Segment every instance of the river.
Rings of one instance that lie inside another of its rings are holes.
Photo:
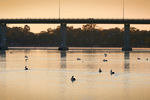
[[[140,49],[129,52],[123,52],[120,50],[115,50],[106,48],[108,49],[102,50],[93,49],[75,50],[64,51],[52,50],[32,50],[28,49],[24,50],[23,49],[19,50],[15,50],[11,49],[6,51],[0,51],[0,100],[112,100],[150,100],[150,49]],[[70,79],[73,75],[76,79],[73,83]],[[111,76],[110,70],[114,71],[116,73]],[[24,70],[26,65],[30,70]],[[98,71],[100,67],[102,71],[100,74]],[[108,61],[103,62],[104,59]],[[107,54],[106,58],[104,54]],[[27,58],[24,57],[27,56]]]

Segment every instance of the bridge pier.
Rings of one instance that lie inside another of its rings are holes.
[[[5,23],[0,23],[0,50],[7,50],[8,48],[6,45],[6,34],[7,28]]]
[[[125,29],[124,34],[124,48],[123,46],[122,51],[132,51],[132,48],[130,46],[130,24],[124,24],[124,31]]]
[[[61,44],[59,48],[59,50],[69,50],[67,46],[66,45],[66,34],[67,30],[66,23],[61,23],[61,32],[60,30],[61,36]]]

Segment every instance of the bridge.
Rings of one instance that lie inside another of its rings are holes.
[[[0,19],[0,50],[4,50],[7,49],[6,42],[6,34],[7,30],[6,25],[9,24],[61,24],[61,44],[59,48],[59,50],[68,50],[68,48],[66,44],[66,40],[67,24],[124,24],[124,30],[125,28],[124,35],[124,47],[121,49],[124,51],[132,51],[132,48],[130,46],[129,35],[130,37],[130,24],[150,24],[150,19],[96,19],[92,18],[84,19],[33,19],[27,18],[29,19]]]

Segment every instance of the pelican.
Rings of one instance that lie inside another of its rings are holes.
[[[27,62],[28,59],[26,57],[25,61]]]
[[[82,60],[79,58],[77,58],[77,60]]]
[[[112,72],[112,69],[110,72],[111,76],[113,74],[115,74],[115,72]]]
[[[99,73],[103,72],[102,71],[100,67],[99,69]]]
[[[109,61],[105,59],[103,61],[105,62]]]
[[[139,56],[137,59],[138,60],[140,60]]]
[[[25,66],[25,70],[28,70],[27,66]]]
[[[25,55],[25,58],[27,58],[29,57]]]
[[[106,58],[107,56],[107,54],[103,54],[105,55]]]
[[[71,78],[71,80],[72,82],[76,80],[73,75]]]

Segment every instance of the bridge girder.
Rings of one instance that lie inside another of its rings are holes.
[[[96,19],[90,18],[88,19],[0,19],[0,23],[16,24],[58,24],[62,23],[73,24],[85,24],[89,23],[102,24],[150,24],[150,19]]]

